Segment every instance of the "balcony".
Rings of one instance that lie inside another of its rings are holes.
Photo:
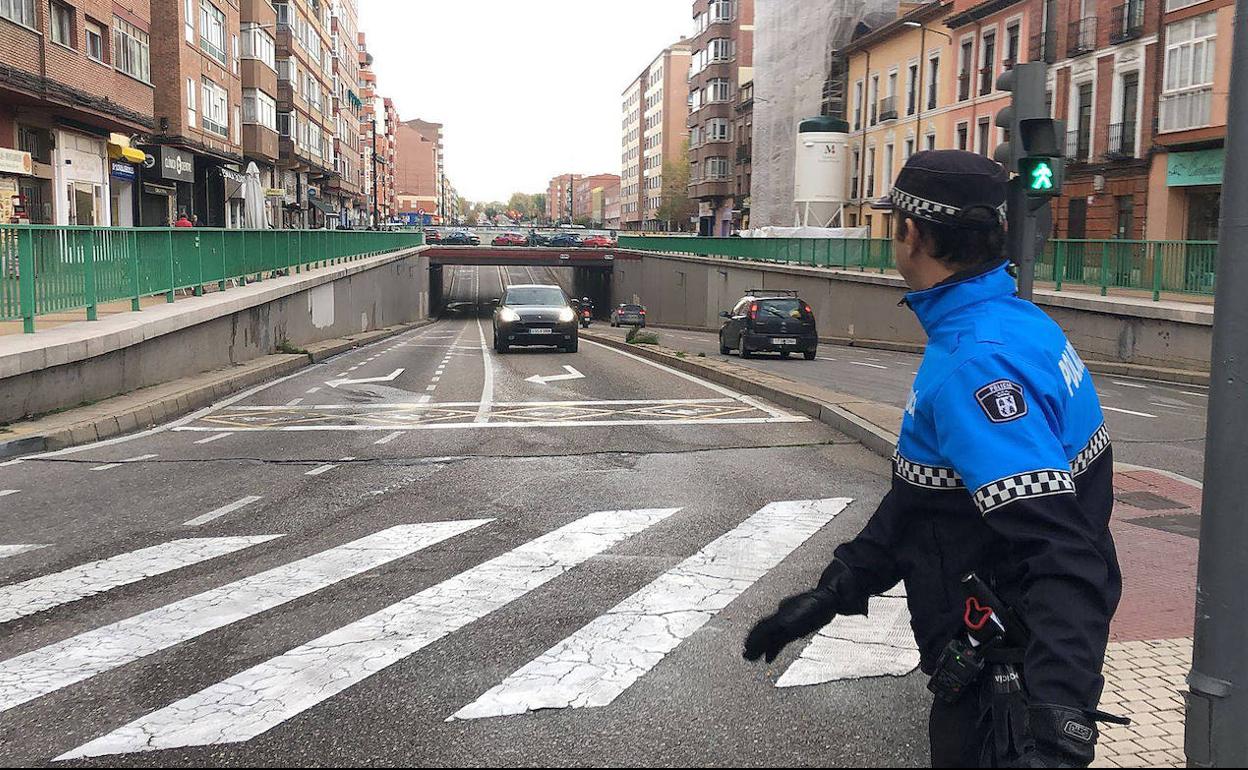
[[[1057,33],[1053,30],[1033,35],[1030,42],[1030,61],[1042,61],[1049,64],[1057,62]]]
[[[899,117],[896,106],[896,96],[890,96],[879,101],[879,118],[880,122],[895,120]]]
[[[1144,0],[1128,0],[1123,3],[1111,9],[1111,25],[1109,39],[1110,44],[1121,43],[1141,37],[1144,29]]]
[[[1066,154],[1067,160],[1074,164],[1080,164],[1087,163],[1090,158],[1090,132],[1080,131],[1072,131],[1067,133],[1067,147]]]
[[[1089,53],[1095,50],[1096,43],[1097,17],[1088,17],[1077,21],[1071,22],[1068,28],[1067,55],[1073,57]]]
[[[1107,154],[1108,159],[1126,159],[1135,157],[1136,147],[1136,132],[1137,126],[1133,121],[1109,125],[1109,142]]]
[[[995,74],[993,64],[980,69],[979,76],[980,83],[979,86],[979,95],[984,96],[989,95],[992,91],[994,87]]]
[[[964,101],[970,98],[971,84],[971,75],[968,71],[959,75],[958,80],[958,101]]]

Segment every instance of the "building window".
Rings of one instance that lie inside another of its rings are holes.
[[[852,155],[851,182],[851,199],[859,199],[860,168],[861,162],[861,154],[858,149],[854,149]]]
[[[970,99],[973,63],[973,51],[974,43],[973,39],[967,39],[962,42],[960,51],[959,70],[958,101],[964,101]]]
[[[50,38],[54,43],[73,48],[74,44],[74,33],[73,29],[74,15],[74,9],[67,5],[55,1],[50,4]]]
[[[925,138],[925,148],[930,151],[936,149],[936,136],[933,132],[932,134],[927,134]]]
[[[980,118],[977,124],[977,136],[978,150],[979,154],[986,156],[991,156],[990,141],[990,130],[991,122],[990,118]]]
[[[205,78],[202,82],[203,129],[226,139],[229,135],[229,120],[228,93],[222,87]]]
[[[727,102],[731,100],[731,84],[729,80],[725,79],[713,79],[708,83],[707,90],[707,103]]]
[[[884,165],[882,171],[882,188],[883,194],[887,195],[891,188],[891,183],[894,174],[893,169],[895,158],[895,154],[894,145],[890,143],[885,145],[884,152]]]
[[[728,179],[730,175],[729,159],[726,157],[710,157],[705,160],[704,168],[705,178],[708,180],[721,180]]]
[[[226,43],[225,16],[216,6],[206,0],[201,0],[200,29],[200,46],[203,51],[225,66],[226,62]]]
[[[711,142],[722,142],[730,140],[730,125],[727,119],[716,118],[709,121],[706,126],[706,141]]]
[[[277,124],[276,101],[262,91],[252,88],[243,89],[243,108],[242,123],[260,125],[272,130],[277,131]]]
[[[195,128],[197,124],[197,98],[198,88],[194,79],[188,78],[186,82],[187,88],[187,121],[189,127]]]
[[[195,7],[195,0],[184,0],[184,36],[187,43],[195,44],[195,27],[194,18],[196,14]]]
[[[938,80],[940,60],[939,54],[929,58],[927,94],[927,109],[931,110],[937,108],[938,98]]]
[[[958,124],[956,130],[956,149],[963,150],[967,150],[969,130],[968,124],[964,122]]]
[[[1019,63],[1019,58],[1021,34],[1021,22],[1016,21],[1007,26],[1006,33],[1007,39],[1006,44],[1004,66],[1005,69],[1011,69],[1015,64]]]
[[[985,32],[982,43],[981,52],[980,86],[979,95],[987,95],[991,93],[995,84],[996,32],[992,30]]]
[[[735,0],[712,0],[709,6],[709,21],[712,23],[719,23],[730,22],[735,19]]]
[[[877,124],[878,120],[879,98],[879,75],[873,75],[871,79],[869,98],[869,105],[870,111],[869,124],[873,126]]]
[[[276,127],[280,137],[289,138],[292,136],[292,129],[293,113],[287,112],[276,115]]]
[[[903,162],[907,161],[915,153],[915,139],[911,138],[906,138],[904,145],[904,151]]]
[[[122,72],[146,83],[150,83],[150,49],[148,33],[117,17],[114,17],[113,28],[113,41],[114,67]]]
[[[1165,132],[1182,130],[1207,126],[1211,122],[1216,34],[1216,12],[1167,25],[1163,89],[1160,106],[1160,131]]]
[[[735,45],[733,40],[728,38],[718,38],[710,41],[708,48],[710,62],[727,62],[732,60],[735,54]]]
[[[875,194],[876,150],[874,147],[869,147],[867,153],[866,180],[866,187],[865,198],[873,198]]]
[[[906,116],[913,115],[916,111],[918,99],[918,63],[909,64],[907,82],[907,101]]]
[[[272,69],[277,70],[275,39],[258,24],[249,22],[243,25],[242,31],[241,54],[243,58],[258,60],[264,63]]]
[[[1169,12],[1192,6],[1204,1],[1205,0],[1166,0],[1166,4],[1165,11]]]
[[[854,100],[854,122],[853,127],[855,131],[862,129],[862,104],[864,83],[860,80],[855,83]]]
[[[0,16],[21,25],[34,29],[36,25],[35,6],[35,0],[0,0]]]
[[[88,57],[98,62],[105,63],[107,62],[106,52],[104,46],[105,37],[103,27],[95,22],[87,21],[84,27],[85,31],[86,51]]]

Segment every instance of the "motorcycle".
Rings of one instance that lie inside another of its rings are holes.
[[[588,328],[592,321],[591,309],[587,308],[582,308],[580,312],[580,320],[581,328]]]

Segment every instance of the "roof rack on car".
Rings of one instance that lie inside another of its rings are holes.
[[[750,296],[756,296],[771,295],[792,297],[796,298],[798,294],[797,290],[779,289],[768,289],[752,288],[747,290],[746,294]]]

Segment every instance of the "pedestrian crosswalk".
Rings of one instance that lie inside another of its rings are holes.
[[[559,526],[427,586],[355,620],[312,631],[305,642],[243,659],[241,666],[212,677],[198,676],[194,690],[182,690],[144,714],[99,727],[98,736],[56,758],[65,760],[199,746],[239,745],[278,727],[445,639],[468,638],[479,621],[519,603],[543,605],[575,585],[592,563],[617,549],[643,544],[696,519],[679,507],[602,511],[557,519]],[[437,718],[449,721],[478,720],[550,709],[606,708],[632,687],[644,691],[648,673],[671,663],[668,657],[752,587],[766,585],[766,607],[793,589],[791,579],[777,586],[767,576],[852,504],[848,497],[770,502],[739,521],[526,664],[475,691]],[[201,637],[240,622],[281,624],[286,605],[304,597],[324,595],[337,584],[408,557],[422,570],[438,556],[419,553],[443,543],[442,553],[473,554],[482,542],[511,541],[511,528],[488,517],[393,526],[88,630],[0,661],[0,719],[16,707],[37,708],[40,699],[109,672],[113,681],[137,671],[129,665],[159,654],[180,655],[208,642]],[[81,601],[109,602],[112,590],[165,574],[161,591],[177,594],[177,570],[266,544],[263,555],[270,561],[292,547],[281,534],[178,539],[0,587],[0,634],[4,623]],[[873,598],[870,617],[839,620],[798,651],[776,685],[787,688],[861,676],[901,675],[914,667],[913,640],[907,642],[905,597],[896,594]],[[722,638],[735,652],[741,640],[736,633]]]

